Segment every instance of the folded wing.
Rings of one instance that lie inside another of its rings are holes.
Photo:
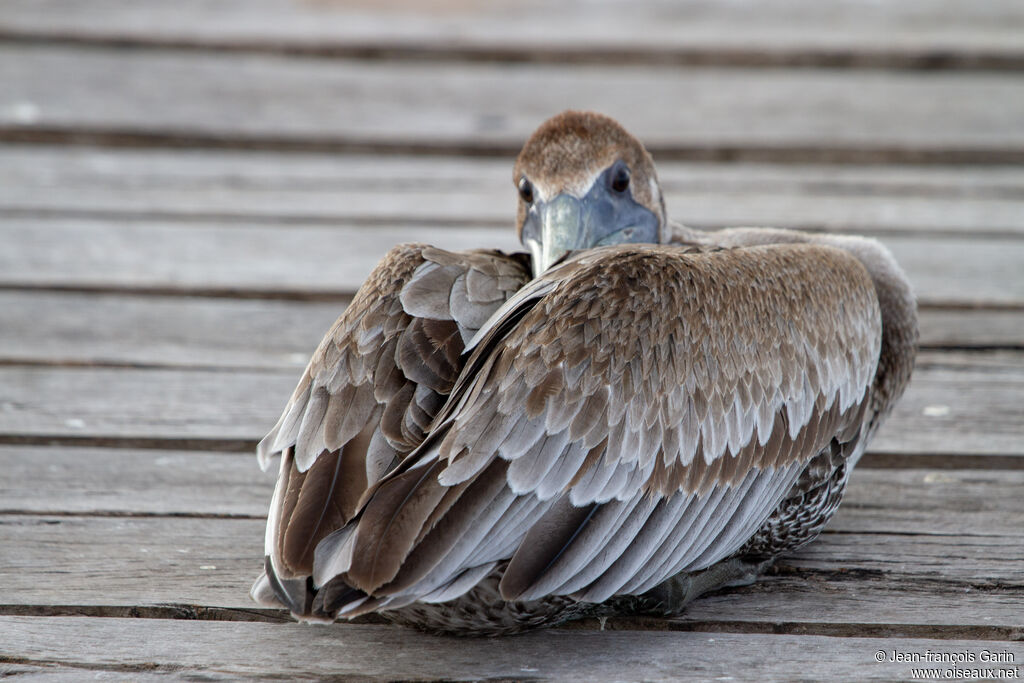
[[[318,595],[314,609],[325,615],[346,615],[456,597],[492,570],[503,570],[500,591],[507,601],[564,595],[595,603],[616,594],[641,593],[678,572],[706,568],[737,550],[775,509],[807,463],[833,439],[858,431],[880,351],[880,311],[869,274],[855,258],[835,248],[811,245],[780,245],[731,250],[632,245],[583,251],[518,291],[477,334],[469,360],[421,446],[379,482],[354,519],[316,550],[314,583],[336,588]]]
[[[254,585],[253,595],[262,601],[281,601],[298,614],[307,611],[306,577],[312,573],[314,547],[326,536],[351,520],[364,493],[422,441],[436,412],[443,405],[462,368],[464,346],[486,319],[529,278],[525,260],[490,251],[453,253],[411,243],[393,248],[376,268],[320,344],[277,424],[258,446],[258,457],[265,470],[274,454],[282,453],[279,477],[270,511],[266,540],[267,574]]]

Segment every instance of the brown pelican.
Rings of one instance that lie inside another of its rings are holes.
[[[701,232],[668,223],[652,159],[640,143],[611,118],[592,113],[566,112],[544,123],[526,143],[513,169],[519,196],[517,229],[531,256],[490,251],[447,252],[420,244],[399,245],[385,256],[319,346],[278,422],[258,447],[261,464],[281,452],[280,472],[267,524],[265,570],[251,592],[263,604],[285,606],[300,620],[332,620],[377,611],[388,619],[438,632],[506,634],[585,615],[676,614],[692,599],[714,588],[751,582],[775,557],[813,540],[837,508],[854,463],[909,381],[917,338],[916,305],[906,278],[887,250],[873,240],[755,228]]]

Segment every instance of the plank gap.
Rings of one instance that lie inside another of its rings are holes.
[[[962,312],[984,311],[999,312],[1024,312],[1024,302],[958,301],[951,301],[920,299],[917,301],[919,310]]]
[[[0,142],[121,148],[149,148],[255,150],[282,152],[422,156],[513,157],[520,151],[520,143],[474,141],[470,142],[440,142],[424,139],[400,139],[392,137],[350,139],[345,137],[310,134],[299,136],[235,134],[229,137],[192,131],[147,131],[125,128],[33,124],[29,126],[0,124]],[[661,161],[693,161],[727,163],[827,164],[980,165],[978,166],[1024,164],[1024,148],[1014,145],[967,147],[918,147],[875,145],[778,145],[747,143],[742,145],[722,144],[654,144],[647,144],[648,150]]]
[[[980,343],[971,345],[955,344],[921,344],[918,348],[922,351],[970,353],[981,353],[1001,351],[1006,351],[1015,352],[1024,350],[1024,343],[1018,344],[997,344]]]
[[[182,620],[249,622],[285,623],[293,621],[287,610],[255,607],[248,609],[171,603],[165,604],[130,606],[118,605],[34,605],[0,604],[0,616],[66,617],[167,619]],[[374,623],[389,623],[381,618],[375,616],[358,622],[363,624]]]
[[[857,469],[927,469],[950,470],[1024,470],[1024,457],[1014,454],[972,454],[964,452],[937,453],[933,452],[921,453],[897,453],[873,451],[868,450],[857,464]]]
[[[356,41],[335,42],[305,39],[291,41],[278,38],[230,39],[199,36],[184,38],[153,36],[139,38],[113,33],[93,33],[89,35],[53,30],[41,31],[8,29],[0,31],[0,42],[46,47],[74,46],[78,48],[223,53],[369,61],[408,61],[444,64],[461,62],[520,64],[773,68],[841,69],[901,71],[965,71],[1012,72],[1024,69],[1024,52],[975,48],[910,48],[888,49],[876,46],[868,48],[803,47],[796,49],[760,46],[749,49],[718,45],[712,48],[696,47],[622,47],[603,45],[599,47],[538,45],[448,44],[406,42]]]

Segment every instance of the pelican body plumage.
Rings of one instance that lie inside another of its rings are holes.
[[[568,111],[548,120],[528,139],[515,164],[513,179],[519,193],[516,229],[528,255],[484,250],[449,252],[421,244],[396,245],[384,258],[319,345],[280,419],[257,448],[264,469],[280,453],[279,475],[267,523],[264,571],[251,590],[257,602],[286,607],[298,620],[331,621],[376,611],[391,621],[439,633],[499,636],[576,618],[634,614],[674,615],[706,591],[753,581],[775,558],[813,540],[836,511],[855,463],[909,381],[917,344],[916,303],[905,275],[885,248],[871,239],[763,228],[698,231],[668,221],[653,161],[641,143],[606,115]]]

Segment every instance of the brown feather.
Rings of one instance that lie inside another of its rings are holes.
[[[499,587],[502,598],[506,600],[514,600],[528,589],[558,557],[597,509],[597,504],[579,508],[569,503],[568,496],[562,496],[554,505],[532,528],[527,531],[519,548],[513,556],[501,579]]]
[[[436,477],[442,467],[441,463],[436,462],[428,466],[409,470],[379,486],[363,510],[360,518],[352,564],[344,579],[348,584],[370,593],[394,579],[431,512],[445,496],[446,488],[437,484]]]
[[[461,490],[461,494],[454,497],[442,496],[441,503],[450,502],[450,508],[439,513],[428,510],[423,521],[419,523],[421,531],[413,542],[395,578],[389,583],[374,591],[375,595],[391,595],[407,589],[421,579],[446,556],[467,530],[467,520],[477,520],[481,510],[503,495],[507,505],[514,497],[505,484],[507,464],[499,459],[471,481],[453,487]],[[436,481],[423,481],[422,486],[437,487],[444,491],[452,491],[439,486]]]
[[[358,502],[367,485],[365,454],[374,429],[372,423],[338,451],[322,453],[307,472],[301,473],[293,468],[290,474],[290,482],[294,482],[294,487],[289,487],[289,493],[294,492],[289,505],[282,511],[281,546],[281,557],[287,567],[296,574],[307,575],[312,571],[314,549],[322,538],[347,523],[355,513]]]

